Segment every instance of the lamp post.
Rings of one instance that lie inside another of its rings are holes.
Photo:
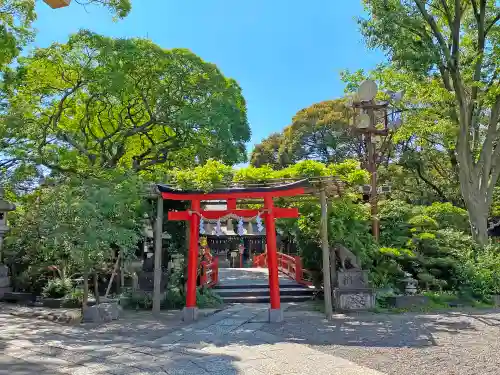
[[[400,124],[400,120],[388,122],[388,110],[390,103],[389,101],[375,101],[378,89],[376,83],[370,79],[362,82],[356,94],[350,95],[349,100],[351,105],[355,111],[354,124],[356,131],[360,132],[366,144],[367,152],[367,169],[370,174],[370,181],[369,200],[371,212],[372,224],[372,234],[378,242],[380,227],[378,216],[377,166],[378,157],[376,147],[377,139],[387,136],[391,128],[396,129]],[[386,92],[394,101],[400,101],[404,92]],[[382,114],[382,122],[380,125],[376,114]],[[361,113],[357,117],[357,112]]]

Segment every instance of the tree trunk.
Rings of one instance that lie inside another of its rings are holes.
[[[488,227],[487,222],[489,210],[489,206],[485,201],[484,203],[485,197],[478,198],[475,194],[470,194],[466,197],[464,193],[464,199],[466,202],[473,239],[478,243],[484,246],[488,241]]]

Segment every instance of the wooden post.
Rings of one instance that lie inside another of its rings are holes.
[[[328,237],[328,210],[327,199],[324,185],[322,184],[320,191],[321,217],[321,229],[320,227],[321,235],[322,254],[323,266],[323,279],[324,291],[325,313],[328,320],[332,318],[333,309],[332,302],[332,294],[330,270],[330,255]]]
[[[153,306],[152,311],[156,314],[160,312],[161,298],[161,294],[162,264],[162,244],[163,222],[163,199],[160,194],[157,199],[157,212],[155,224],[154,239],[154,250],[155,248],[154,257],[154,278],[153,301]]]
[[[99,289],[97,288],[99,287],[98,282],[98,276],[97,271],[94,271],[93,276],[94,291],[95,297],[96,305],[99,305],[100,303]]]

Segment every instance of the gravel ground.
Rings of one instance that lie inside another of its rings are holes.
[[[351,315],[336,315],[332,321],[328,322],[319,313],[292,308],[285,312],[285,323],[278,325],[265,325],[262,330],[280,337],[287,341],[294,341],[306,344],[318,351],[347,359],[355,363],[392,375],[410,374],[415,375],[469,375],[500,374],[500,310],[492,311],[468,311],[433,314],[416,314],[412,313],[393,315],[367,313]]]

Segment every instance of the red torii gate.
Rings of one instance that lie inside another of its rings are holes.
[[[179,200],[191,200],[191,209],[187,211],[172,211],[168,213],[168,220],[185,220],[189,222],[190,232],[190,238],[188,254],[188,266],[186,304],[183,316],[186,321],[196,320],[196,284],[198,260],[199,233],[200,217],[211,219],[218,219],[233,214],[240,217],[251,218],[259,215],[265,220],[268,264],[269,272],[270,301],[269,320],[275,322],[282,321],[283,315],[281,308],[277,258],[275,219],[280,218],[297,218],[299,214],[297,208],[279,208],[274,206],[273,198],[280,197],[301,195],[305,193],[305,186],[308,180],[302,180],[293,183],[275,186],[217,189],[211,192],[193,191],[186,191],[178,190],[166,185],[157,185],[158,189],[161,194],[162,199]],[[264,209],[237,209],[237,199],[251,199],[264,198]],[[201,202],[210,200],[227,200],[227,210],[215,210],[209,211],[201,210]]]

